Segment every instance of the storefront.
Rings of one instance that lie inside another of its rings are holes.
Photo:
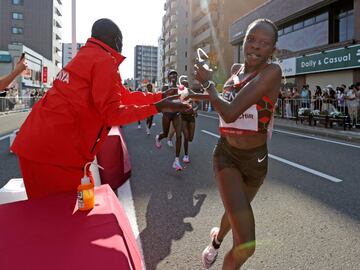
[[[296,58],[296,75],[300,75],[305,74],[305,81],[312,89],[315,85],[319,85],[322,88],[330,84],[335,87],[344,84],[348,86],[354,83],[354,74],[355,70],[360,68],[360,45],[356,45],[329,50],[318,53]]]

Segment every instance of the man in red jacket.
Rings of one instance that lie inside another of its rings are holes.
[[[122,34],[117,25],[109,19],[100,19],[93,24],[92,35],[70,63],[59,72],[53,83],[53,87],[36,104],[22,126],[11,148],[18,156],[28,198],[44,197],[48,195],[76,190],[82,176],[83,169],[86,163],[92,161],[112,126],[123,125],[143,119],[160,111],[181,111],[189,109],[187,105],[179,103],[172,102],[170,98],[162,99],[162,93],[156,94],[149,93],[131,92],[122,85],[121,79],[118,68],[125,58],[121,55],[122,45]]]

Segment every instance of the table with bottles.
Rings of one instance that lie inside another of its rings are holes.
[[[142,259],[133,233],[126,215],[114,193],[108,185],[103,185],[95,188],[95,207],[89,211],[78,211],[76,199],[76,193],[67,193],[49,197],[11,203],[0,205],[0,269],[53,269],[120,269],[124,270],[129,269],[138,270],[142,269]]]

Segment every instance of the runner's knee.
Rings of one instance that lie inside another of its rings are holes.
[[[254,254],[255,250],[255,239],[254,241],[250,241],[245,243],[243,243],[236,245],[233,249],[233,256],[237,259],[235,260],[240,261],[244,262],[248,259]]]

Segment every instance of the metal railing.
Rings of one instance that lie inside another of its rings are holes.
[[[326,116],[334,118],[339,117],[349,117],[352,125],[360,124],[360,111],[359,101],[354,102],[346,100],[340,101],[336,99],[318,99],[314,100],[300,99],[278,99],[276,104],[275,109],[274,115],[278,117],[290,119],[297,119],[301,116],[305,115],[310,114],[314,116]]]
[[[19,97],[15,96],[17,97],[0,97],[0,114],[29,111],[33,106],[40,98],[34,97]]]

